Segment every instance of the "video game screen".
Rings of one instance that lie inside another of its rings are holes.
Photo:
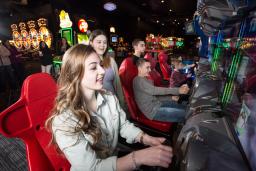
[[[185,30],[186,34],[195,34],[195,32],[194,28],[193,21],[189,21],[185,23]]]
[[[248,37],[242,40],[239,50],[234,51],[232,52],[236,52],[229,55],[227,54],[224,55],[226,60],[225,62],[226,66],[231,66],[227,68],[223,67],[226,72],[226,82],[222,97],[222,103],[227,104],[224,106],[224,110],[227,109],[232,112],[232,120],[238,140],[239,140],[246,157],[252,169],[252,170],[256,170],[256,106],[256,72],[255,49],[254,38]]]
[[[248,160],[252,168],[252,170],[256,170],[256,121],[256,95],[248,94],[243,95],[244,99],[242,103],[242,107],[238,118],[235,127],[235,129],[241,144]]]
[[[118,42],[118,38],[116,36],[112,36],[114,37],[111,37],[111,42],[113,43],[117,43]]]

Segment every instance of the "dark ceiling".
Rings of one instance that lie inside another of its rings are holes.
[[[103,4],[108,0],[92,0],[88,1],[82,0],[0,0],[0,26],[5,25],[11,21],[16,22],[36,16],[49,16],[54,10],[52,9],[64,9],[71,13],[73,16],[83,16],[95,21],[95,22],[91,24],[91,29],[100,28],[109,30],[109,26],[115,26],[118,34],[120,34],[126,37],[145,37],[146,33],[154,33],[156,34],[173,36],[177,35],[181,36],[184,32],[183,27],[184,22],[188,19],[190,20],[196,10],[196,4],[197,0],[111,0],[117,4],[117,10],[110,12],[103,9]],[[6,34],[0,29],[0,36]],[[23,4],[19,3],[23,1]]]

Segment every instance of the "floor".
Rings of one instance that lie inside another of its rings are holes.
[[[3,171],[15,171],[19,170],[20,171],[26,171],[28,170],[26,156],[26,152],[24,143],[19,139],[15,138],[7,138],[0,134],[0,170]]]

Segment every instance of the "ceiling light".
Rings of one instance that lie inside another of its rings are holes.
[[[174,21],[176,22],[176,18]]]
[[[168,10],[171,12],[172,12],[172,9]]]
[[[115,3],[111,2],[106,2],[108,3],[105,3],[103,7],[104,7],[105,10],[110,11],[114,11],[117,7]]]
[[[161,0],[161,3],[164,3],[164,0]]]
[[[115,33],[115,27],[111,26],[110,29],[110,33]]]
[[[142,7],[143,5],[144,7],[148,5],[146,3],[142,3]]]
[[[186,18],[186,21],[188,21],[188,18]]]
[[[159,20],[155,21],[158,23],[159,23]]]
[[[162,27],[163,26],[166,24],[162,23]]]

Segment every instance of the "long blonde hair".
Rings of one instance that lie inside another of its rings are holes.
[[[83,132],[92,136],[93,140],[93,144],[90,144],[94,150],[100,151],[96,145],[99,141],[102,135],[101,131],[100,126],[97,120],[91,116],[86,106],[86,103],[83,95],[83,91],[81,87],[81,81],[83,77],[84,73],[84,68],[85,60],[91,53],[96,53],[94,49],[90,46],[83,45],[79,44],[74,46],[67,50],[63,57],[63,61],[60,75],[58,81],[58,91],[57,96],[55,100],[55,104],[51,115],[46,122],[46,127],[52,132],[52,123],[55,116],[59,115],[65,111],[65,110],[69,110],[78,120],[73,132],[70,133],[75,134]],[[52,143],[57,144],[53,136]]]

